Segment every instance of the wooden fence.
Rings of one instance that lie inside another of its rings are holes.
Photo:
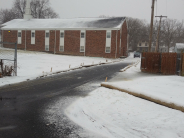
[[[176,75],[174,74],[180,75],[184,75],[184,54],[170,53],[162,53],[148,52],[144,52],[142,53],[141,64],[141,70],[142,72],[155,73],[160,73],[166,75]]]

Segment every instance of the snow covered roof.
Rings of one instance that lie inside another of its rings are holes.
[[[176,48],[179,49],[184,49],[184,43],[176,43]]]
[[[122,25],[126,18],[124,17],[115,17],[111,18],[83,18],[65,19],[32,19],[28,20],[22,19],[15,19],[3,24],[4,27],[2,28],[3,30],[14,29],[78,29],[87,28],[85,29],[92,28],[114,28],[116,29],[121,28]]]

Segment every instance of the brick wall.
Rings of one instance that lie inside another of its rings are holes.
[[[103,57],[105,53],[106,35],[106,31],[100,30],[101,31],[97,30],[99,31],[95,30],[90,30],[88,31],[87,29],[86,34],[86,56],[90,56]]]
[[[116,46],[116,32],[117,34],[117,54],[116,56],[117,58],[121,56],[126,56],[127,42],[127,29],[126,22],[125,22],[122,27],[121,46],[120,45],[120,30],[116,31],[117,30],[112,30],[111,41],[111,53],[105,53],[106,39],[106,30],[87,30],[86,33],[86,49],[84,54],[84,52],[80,52],[80,31],[78,30],[66,30],[65,32],[64,47],[64,52],[59,51],[60,39],[60,31],[58,30],[57,29],[55,34],[55,30],[50,30],[50,38],[49,42],[50,42],[49,48],[49,52],[54,52],[54,46],[55,48],[56,53],[61,54],[75,55],[84,56],[85,53],[85,56],[101,57],[110,58],[115,58]],[[27,50],[36,51],[45,51],[45,31],[41,30],[36,30],[35,33],[35,44],[31,44],[31,31],[29,30],[26,31],[26,43],[25,41],[25,32],[23,29],[22,34],[22,43],[17,45],[18,49],[25,49],[25,44],[26,44],[26,48]],[[13,43],[17,41],[17,31],[8,31],[4,30],[3,33],[4,42],[13,42]],[[12,48],[12,45],[7,45],[6,43],[5,47]],[[55,45],[55,41],[56,39],[56,44]],[[55,37],[56,34],[56,38]]]
[[[6,30],[2,30],[2,35],[3,33],[2,38],[3,36],[2,40],[3,38],[3,42],[7,42],[14,43],[17,41],[17,31],[10,31],[10,32]],[[14,48],[15,46],[14,45],[4,44],[2,45],[5,47],[10,48]]]

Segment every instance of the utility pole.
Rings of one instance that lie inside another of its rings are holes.
[[[152,5],[151,9],[152,7],[151,18],[150,29],[149,42],[149,47],[148,51],[151,52],[151,48],[152,38],[153,30],[153,26],[154,12],[154,8],[155,0],[152,0]]]
[[[155,52],[158,52],[159,50],[159,46],[158,48],[159,42],[159,37],[161,24],[161,21],[163,17],[167,18],[167,16],[161,16],[163,15],[159,16],[155,16],[155,17],[159,17],[160,18],[158,31],[157,36],[157,40],[155,50]]]

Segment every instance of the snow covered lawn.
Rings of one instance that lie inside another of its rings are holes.
[[[116,138],[178,138],[184,138],[184,114],[180,111],[171,109],[133,96],[126,93],[115,90],[105,88],[101,87],[90,93],[87,97],[81,98],[68,107],[65,113],[72,120],[79,125],[85,129],[94,133],[100,135],[100,137]]]
[[[123,72],[118,73],[113,79],[108,82],[101,83],[103,84],[101,85],[106,85],[110,87],[112,87],[137,94],[141,94],[143,95],[162,102],[167,103],[171,105],[176,106],[183,108],[184,108],[184,77],[173,75],[168,76],[164,75],[157,75],[153,74],[143,73],[140,70],[140,62],[137,66],[133,66],[125,71]]]
[[[8,84],[16,83],[24,81],[28,80],[26,79],[32,80],[30,79],[35,79],[38,77],[51,74],[55,72],[62,71],[67,71],[75,68],[79,68],[83,66],[102,63],[109,63],[116,60],[111,59],[107,59],[107,62],[105,58],[88,57],[78,56],[72,56],[58,55],[50,54],[42,52],[38,52],[28,51],[18,50],[18,76],[0,78],[0,86],[2,86]],[[0,53],[4,53],[12,49],[8,49],[0,48]],[[52,71],[51,73],[51,69],[52,67]],[[115,59],[118,60],[120,59]]]

